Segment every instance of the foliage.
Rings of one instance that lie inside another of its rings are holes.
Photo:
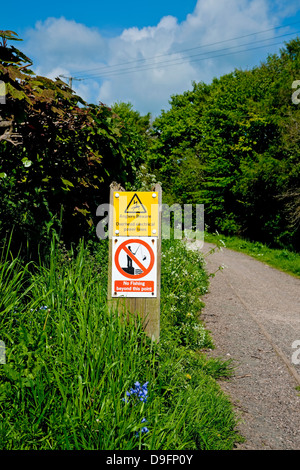
[[[186,249],[181,240],[169,240],[165,239],[163,242],[162,265],[163,263],[162,278],[163,289],[161,294],[162,298],[161,302],[163,327],[169,329],[169,333],[174,335],[182,344],[192,349],[199,349],[212,346],[211,341],[199,318],[199,313],[204,305],[201,299],[208,289],[208,285],[207,276],[203,269],[204,262],[201,253],[192,251]]]
[[[231,404],[214,379],[230,375],[230,365],[218,359],[209,359],[198,349],[206,344],[201,333],[196,341],[194,325],[199,324],[200,302],[193,307],[192,298],[195,285],[189,284],[185,272],[169,284],[169,267],[171,258],[176,265],[185,265],[204,291],[207,281],[200,258],[188,251],[181,242],[164,244],[162,285],[165,304],[162,314],[161,342],[155,345],[145,336],[138,319],[130,318],[125,322],[107,308],[107,255],[107,241],[103,240],[91,251],[82,244],[75,250],[59,249],[57,242],[53,242],[48,260],[30,269],[17,258],[11,258],[8,245],[3,253],[0,275],[8,281],[3,288],[3,303],[0,307],[0,333],[6,347],[6,363],[0,365],[0,446],[2,450],[132,450],[231,449],[239,437],[236,432],[236,423]],[[178,305],[174,314],[171,299],[175,282],[177,286]],[[191,335],[175,335],[181,328],[181,321],[191,330]],[[192,312],[193,322],[186,322]]]
[[[300,42],[298,38],[291,40],[278,54],[268,56],[265,62],[250,70],[237,70],[213,80],[210,85],[194,82],[192,90],[171,97],[169,111],[164,111],[151,125],[150,114],[142,116],[128,103],[115,103],[111,109],[103,105],[88,105],[59,79],[53,80],[35,75],[31,69],[32,61],[16,47],[7,45],[9,41],[21,41],[13,31],[1,31],[0,36],[0,80],[5,83],[6,105],[0,105],[0,231],[2,238],[14,228],[14,242],[17,248],[21,245],[31,258],[39,245],[46,246],[49,235],[54,229],[59,238],[69,245],[83,237],[95,238],[96,207],[108,200],[110,183],[115,180],[128,189],[150,189],[155,181],[162,182],[164,203],[204,203],[206,224],[211,231],[218,230],[226,234],[236,234],[276,246],[299,250],[300,211],[299,182],[300,170],[299,145],[300,106],[292,102],[292,86],[299,70]]]
[[[79,97],[60,79],[52,80],[36,75],[26,67],[33,65],[25,55],[13,46],[7,47],[6,39],[14,39],[11,32],[1,32],[3,44],[0,48],[0,79],[4,82],[6,91],[6,104],[0,107],[0,213],[1,217],[0,232],[6,235],[14,226],[14,241],[16,246],[29,244],[29,254],[33,256],[36,246],[48,241],[49,234],[54,228],[65,243],[77,242],[80,238],[89,234],[95,220],[96,208],[100,204],[108,201],[109,185],[114,179],[122,184],[134,182],[134,160],[142,157],[132,156],[132,140],[128,136],[128,130],[124,131],[124,122],[109,108],[103,105],[88,105]],[[134,144],[136,152],[139,144]]]
[[[218,230],[227,234],[238,234],[256,240],[299,250],[300,229],[299,218],[299,188],[300,166],[299,141],[300,107],[292,102],[292,84],[300,70],[300,38],[289,41],[279,55],[269,56],[265,62],[251,70],[237,70],[212,81],[210,85],[193,83],[193,90],[172,97],[170,110],[161,114],[153,123],[153,141],[148,162],[149,168],[162,183],[165,191],[165,201],[169,203],[204,203],[206,222],[211,231]]]
[[[131,103],[127,103],[117,102],[112,107],[113,112],[120,118],[121,135],[119,139],[124,157],[128,160],[129,164],[126,182],[125,185],[125,189],[130,190],[136,189],[140,186],[141,182],[138,176],[142,168],[145,163],[150,142],[150,113],[142,117],[139,112],[134,110]]]

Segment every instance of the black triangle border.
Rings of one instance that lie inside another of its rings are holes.
[[[140,213],[147,213],[147,211],[141,201],[138,195],[137,194],[136,192],[131,199],[124,213],[131,214],[135,214],[139,213],[137,212],[127,210],[129,209],[132,202],[135,197],[137,198],[143,209],[143,211],[138,212]]]

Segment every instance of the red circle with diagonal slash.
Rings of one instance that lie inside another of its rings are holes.
[[[140,239],[131,239],[123,242],[117,249],[115,255],[115,265],[118,271],[124,276],[133,279],[139,279],[147,275],[152,270],[155,260],[154,253],[150,246],[144,241]],[[150,263],[147,269],[143,267],[143,266],[130,250],[127,249],[126,245],[133,243],[137,243],[142,245],[148,249],[150,256]],[[119,254],[123,249],[129,257],[140,267],[142,266],[144,270],[143,273],[135,275],[127,273],[121,268],[119,261]]]

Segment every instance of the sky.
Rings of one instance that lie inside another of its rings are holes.
[[[15,31],[24,41],[14,44],[34,61],[32,69],[36,74],[54,79],[59,76],[66,81],[72,76],[72,89],[89,103],[103,103],[110,106],[117,102],[130,102],[135,110],[143,114],[150,112],[154,118],[164,110],[169,109],[171,96],[192,89],[193,82],[211,83],[212,79],[233,71],[237,68],[245,70],[258,65],[267,58],[268,54],[278,53],[285,43],[300,34],[300,0],[190,0],[137,0],[59,1],[43,2],[34,0],[30,2],[15,0],[13,5],[9,2],[2,2],[0,8],[0,29]]]

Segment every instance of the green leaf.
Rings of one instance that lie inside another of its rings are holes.
[[[74,187],[73,183],[68,180],[65,179],[61,177],[62,182],[67,186]]]
[[[31,166],[33,162],[26,157],[25,156],[22,160],[22,162],[24,166],[25,168],[26,166],[26,168]]]
[[[21,41],[23,40],[17,37],[15,37],[19,35],[15,32],[10,30],[0,30],[0,37],[4,38],[5,39],[13,40],[17,41]]]

